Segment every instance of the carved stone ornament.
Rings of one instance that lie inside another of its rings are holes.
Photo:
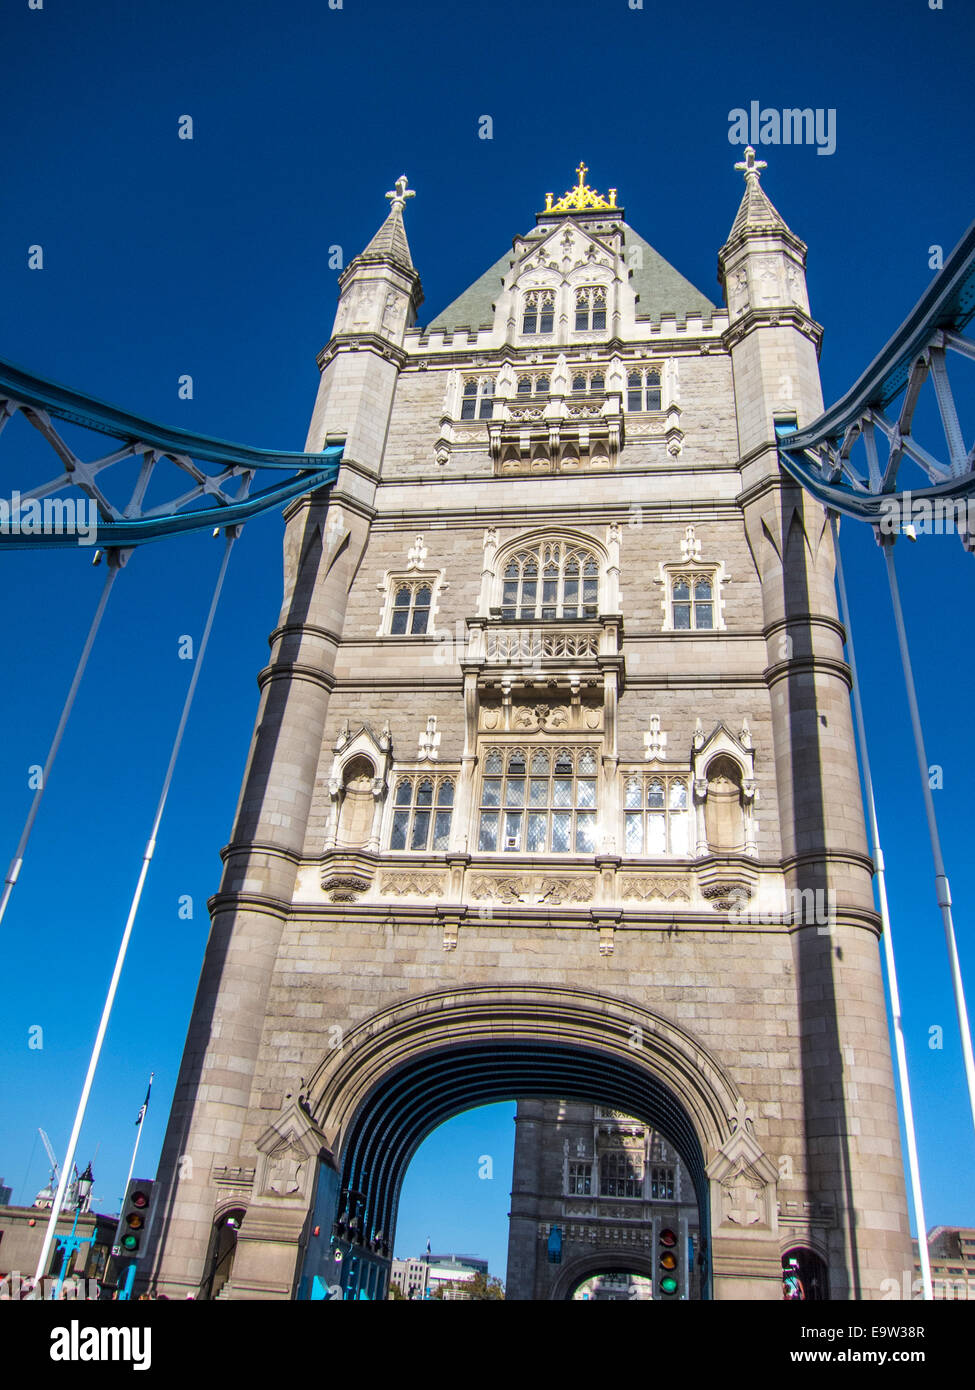
[[[638,900],[645,901],[656,899],[667,901],[681,900],[690,902],[692,885],[690,877],[648,875],[626,877],[623,884],[622,896],[623,900]]]
[[[383,873],[379,885],[380,893],[400,897],[411,896],[426,897],[443,895],[444,887],[443,875],[418,871],[390,872]]]
[[[567,706],[538,703],[531,705],[520,705],[515,708],[513,715],[513,723],[518,730],[531,732],[537,730],[558,731],[565,729],[569,722],[569,710]]]
[[[724,881],[720,880],[702,887],[702,896],[710,902],[715,911],[725,912],[746,902],[752,897],[751,887],[746,883],[739,881]]]
[[[324,1138],[311,1116],[295,1101],[291,1101],[257,1142],[258,1159],[255,1192],[260,1198],[306,1200],[310,1196],[317,1157],[325,1151]]]
[[[301,1189],[300,1176],[306,1159],[303,1154],[289,1148],[274,1155],[269,1159],[265,1177],[265,1190],[281,1196],[287,1196]]]
[[[333,903],[355,903],[360,895],[368,890],[370,882],[369,877],[352,874],[344,874],[331,872],[323,875],[322,885]]]
[[[720,1212],[720,1226],[743,1229],[756,1228],[774,1233],[778,1227],[778,1205],[776,1187],[779,1172],[754,1136],[752,1120],[744,1100],[739,1098],[735,1114],[729,1117],[733,1131],[708,1164],[706,1170],[712,1185],[712,1197],[715,1209]]]
[[[470,887],[470,897],[476,901],[491,900],[510,905],[525,904],[557,906],[592,902],[596,890],[593,877],[573,876],[530,875],[473,875]]]

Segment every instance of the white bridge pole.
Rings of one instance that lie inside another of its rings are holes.
[[[884,862],[868,750],[849,607],[841,555],[836,512],[829,512],[832,533],[842,620],[846,631],[846,642],[852,678],[852,696],[862,767],[882,926],[882,936],[887,970],[896,1057],[908,1152],[908,1163],[920,1258],[923,1297],[925,1301],[933,1300],[933,1293],[915,1126],[887,894]]]
[[[140,872],[124,929],[69,1141],[60,1181],[37,1265],[36,1286],[40,1288],[54,1239],[57,1222],[87,1105],[130,939],[156,842],[170,787],[210,634],[230,555],[239,528],[233,528],[228,536],[211,603],[186,696],[149,839],[145,848]]]
[[[975,1124],[975,1059],[973,1055],[971,1033],[952,919],[950,889],[943,858],[929,778],[928,765],[894,561],[893,544],[895,537],[891,535],[880,539],[885,556],[887,572],[910,712],[935,871],[936,896],[943,920],[960,1031],[964,1064],[973,1119]]]

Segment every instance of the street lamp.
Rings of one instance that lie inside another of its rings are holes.
[[[60,1243],[63,1256],[53,1297],[59,1300],[66,1271],[71,1257],[76,1249],[93,1240],[93,1235],[77,1238],[76,1231],[79,1216],[83,1211],[87,1212],[94,1180],[90,1161],[74,1185],[75,1191],[75,1212],[71,1233]]]

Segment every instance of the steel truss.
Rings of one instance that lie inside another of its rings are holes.
[[[901,508],[901,501],[928,501],[945,513],[952,503],[975,494],[975,444],[967,450],[948,374],[948,353],[975,361],[975,340],[963,332],[975,314],[975,226],[973,222],[913,311],[849,392],[812,424],[800,431],[778,424],[779,461],[790,474],[829,509],[878,525],[892,535],[911,523],[910,504]],[[947,459],[938,459],[912,437],[913,421],[922,389],[930,378],[945,438]],[[898,486],[900,466],[908,459],[920,468],[931,484],[915,490]],[[975,550],[975,539],[963,522],[958,526],[966,549]],[[864,460],[859,468],[854,460],[854,447],[862,441]],[[890,406],[903,394],[896,419],[890,413]],[[886,441],[886,457],[877,446]],[[895,515],[903,525],[892,525]]]
[[[98,518],[95,542],[99,547],[126,549],[183,532],[236,525],[317,488],[333,484],[337,476],[343,450],[339,437],[327,439],[322,453],[308,453],[262,450],[155,424],[109,404],[34,375],[0,359],[0,431],[17,412],[41,433],[61,464],[61,470],[44,483],[18,495],[18,502],[5,504],[6,515],[0,513],[0,546],[13,549],[79,545],[74,529],[46,527],[46,532],[12,523],[11,518],[69,488],[77,488],[96,505]],[[59,419],[118,442],[118,446],[91,461],[82,461],[56,426]],[[142,459],[138,475],[127,501],[116,505],[105,492],[101,475],[112,466],[134,458]],[[178,485],[187,487],[159,505],[144,506],[148,488],[162,465],[174,466],[181,476]],[[259,470],[269,470],[278,475],[270,485],[251,495],[251,484]]]

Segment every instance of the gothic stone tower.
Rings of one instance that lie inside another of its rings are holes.
[[[821,331],[808,313],[804,247],[768,201],[749,150],[743,199],[718,262],[727,308],[713,306],[628,226],[618,202],[579,182],[427,329],[415,321],[423,297],[403,226],[407,180],[397,182],[386,223],[343,273],[307,447],[345,436],[344,464],[331,494],[306,497],[286,512],[284,602],[264,672],[255,731],[162,1157],[151,1281],[171,1294],[200,1291],[237,1299],[305,1297],[337,1282],[351,1296],[383,1293],[403,1171],[421,1138],[451,1113],[494,1098],[571,1098],[633,1114],[672,1143],[695,1186],[703,1251],[702,1291],[717,1298],[780,1298],[781,1254],[798,1246],[825,1262],[832,1298],[878,1297],[882,1279],[910,1267],[910,1246],[874,912],[826,521],[777,467],[774,420],[811,421],[822,408],[816,360]]]
[[[506,1289],[507,1299],[565,1300],[601,1275],[628,1276],[622,1297],[692,1299],[700,1296],[699,1215],[694,1188],[676,1152],[661,1135],[620,1110],[560,1100],[520,1100],[517,1109]]]

